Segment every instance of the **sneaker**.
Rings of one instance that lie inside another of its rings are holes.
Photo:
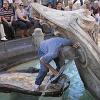
[[[36,84],[32,87],[32,91],[38,91],[39,90],[39,86],[41,85],[36,85]]]
[[[2,37],[1,39],[2,41],[6,41],[7,40],[6,37]]]

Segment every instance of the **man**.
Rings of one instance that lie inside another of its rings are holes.
[[[13,8],[9,7],[9,1],[8,0],[4,0],[3,2],[3,6],[0,10],[1,21],[2,21],[4,28],[6,34],[8,39],[12,39],[15,38],[14,35],[14,31],[12,25],[13,17],[14,15]]]
[[[26,9],[28,17],[30,21],[34,28],[34,29],[37,28],[41,28],[40,22],[41,18],[40,20],[39,15],[38,17],[32,6],[32,0],[29,0],[27,1],[28,5],[25,9]]]
[[[52,74],[57,75],[60,68],[59,64],[56,63],[57,67],[57,70],[54,69],[49,63],[53,60],[54,60],[59,56],[59,52],[61,47],[66,45],[67,46],[72,46],[76,48],[78,47],[78,45],[73,43],[74,42],[69,39],[59,37],[55,37],[53,38],[52,38],[42,41],[40,45],[38,53],[39,53],[40,61],[40,69],[38,75],[36,79],[35,84],[32,90],[34,91],[37,90],[42,83],[42,82],[47,74],[47,73],[49,70],[49,69],[54,73]]]
[[[92,14],[92,15],[94,18],[96,14],[100,13],[100,10],[99,1],[96,0],[96,2],[95,0],[91,8]]]
[[[63,3],[61,1],[57,1],[59,2],[56,2],[56,9],[59,10],[63,10],[64,12]]]

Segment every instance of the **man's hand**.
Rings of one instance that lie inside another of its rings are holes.
[[[79,42],[75,42],[72,47],[77,48],[81,47],[80,46],[80,43]]]

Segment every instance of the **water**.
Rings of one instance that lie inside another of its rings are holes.
[[[71,63],[70,64],[64,73],[67,73],[68,77],[69,76],[71,84],[70,85],[70,86],[64,93],[61,97],[42,97],[42,96],[40,97],[28,95],[23,94],[19,93],[0,93],[0,100],[96,100],[84,87],[84,86],[80,78],[76,67],[74,63],[75,62]],[[21,69],[34,66],[37,67],[39,66],[39,62],[40,61],[36,60],[34,61],[33,61],[23,64],[20,65],[15,68],[11,69],[12,70]]]

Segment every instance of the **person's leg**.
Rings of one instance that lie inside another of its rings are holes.
[[[15,38],[14,34],[14,30],[12,26],[7,23],[3,21],[2,23],[3,23],[5,33],[6,33],[8,39],[12,39]]]
[[[37,85],[41,85],[42,82],[44,78],[47,74],[48,70],[49,71],[44,65],[40,63],[40,69],[37,77],[35,83]],[[38,52],[39,58],[40,58],[44,55],[46,54],[44,53],[40,50],[40,49],[39,47]]]
[[[48,70],[49,71],[44,65],[40,63],[40,69],[37,77],[35,83],[37,85],[41,85],[42,82],[47,74]]]
[[[16,34],[16,30],[20,27],[19,26],[17,21],[13,21],[12,24],[13,30],[14,28],[15,34]],[[15,36],[16,36],[16,35],[15,35]]]
[[[24,31],[24,35],[25,37],[29,37],[30,36],[29,31],[30,30],[26,29]]]
[[[21,38],[22,38],[26,37],[27,27],[25,22],[24,24],[24,22],[19,20],[18,22],[17,20],[20,30],[21,28],[20,33]]]
[[[29,17],[29,19],[32,25],[34,26],[34,19]]]
[[[32,28],[32,25],[30,21],[28,22],[29,21],[24,22],[26,23],[27,28],[28,30],[31,26]]]
[[[3,24],[0,24],[0,28],[1,38],[5,37],[6,36],[4,30]]]
[[[29,21],[25,22],[25,23],[27,27],[27,28],[24,33],[26,36],[30,36],[29,30],[30,30],[32,26],[31,22],[27,22]]]
[[[4,31],[6,35],[7,39],[11,39],[10,35],[9,26],[6,22],[3,21],[2,23],[4,28]]]
[[[54,52],[55,53],[51,52],[45,52],[47,51],[43,52],[39,49],[39,53],[38,51],[40,59],[40,70],[35,82],[35,84],[40,85],[41,85],[42,82],[47,74],[48,70],[49,72],[50,65],[49,68],[45,65],[49,65],[50,62],[57,57],[57,54]],[[43,48],[43,47],[42,46],[42,48]],[[51,65],[51,67],[52,67],[52,66]],[[50,68],[50,70],[51,70],[51,69]]]
[[[63,66],[65,62],[63,58],[61,57],[57,57],[54,59],[54,63],[55,61],[57,68],[55,69],[59,72],[61,67]],[[61,76],[57,77],[54,81],[53,79],[52,83],[55,83],[53,84],[57,83],[60,77]],[[52,74],[50,77],[50,80],[56,75]]]
[[[41,59],[40,57],[40,63],[41,67],[40,65],[41,68],[39,72],[39,74],[36,81],[39,81],[40,80],[40,84],[37,85],[40,85],[47,74],[47,73],[49,70],[49,68],[52,72],[52,74],[53,72],[55,76],[55,72],[56,73],[52,67],[49,63],[54,59],[56,58],[56,57],[55,53],[51,53],[49,52],[45,54],[41,57],[40,55]],[[39,53],[41,54],[41,50]],[[38,77],[39,77],[39,78],[38,79]],[[40,78],[41,78],[42,79],[40,79]]]
[[[24,33],[25,31],[26,30],[22,29],[21,28],[20,33],[21,38],[25,38],[26,37]]]
[[[57,68],[56,68],[58,72],[60,70],[61,66],[60,67],[59,57],[58,57],[54,59],[54,61],[56,64]]]
[[[56,57],[54,60],[55,63],[57,68],[56,69],[58,72],[60,70],[61,66],[59,57]],[[50,77],[51,80],[55,75],[52,74]]]
[[[42,26],[40,24],[39,20],[34,20],[34,29],[37,28],[42,28]]]

